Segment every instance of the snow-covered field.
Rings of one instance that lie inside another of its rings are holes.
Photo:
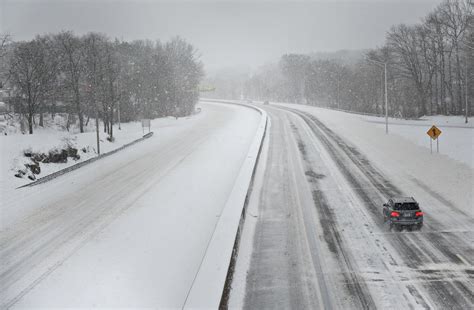
[[[122,307],[181,308],[200,266],[210,239],[247,154],[261,116],[257,112],[246,108],[207,103],[202,105],[202,112],[190,118],[171,122],[156,129],[153,137],[139,144],[46,183],[34,187],[19,189],[14,197],[2,203],[2,242],[1,299],[4,306],[27,307]]]

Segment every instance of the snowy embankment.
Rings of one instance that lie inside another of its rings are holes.
[[[439,195],[446,198],[468,214],[474,214],[472,209],[474,189],[474,138],[473,117],[466,126],[462,117],[453,117],[439,116],[414,120],[389,119],[389,134],[385,135],[385,124],[383,118],[359,115],[309,106],[293,104],[276,104],[283,106],[308,112],[313,114],[329,128],[348,141],[364,154],[373,163],[397,184],[400,184],[407,193],[411,193],[416,199],[418,190],[428,191],[433,195]],[[436,146],[434,141],[432,155],[430,151],[429,137],[426,133],[432,125],[438,126],[443,132],[440,138],[440,154],[436,154]],[[427,193],[420,193],[421,197]]]
[[[235,182],[245,162],[261,118],[260,114],[250,109],[237,106],[207,103],[202,105],[202,113],[187,119],[180,119],[155,131],[155,136],[132,147],[43,184],[18,190],[16,196],[2,205],[2,239],[8,246],[0,249],[8,259],[1,267],[0,274],[9,274],[1,279],[3,305],[17,307],[83,307],[120,307],[181,308],[199,272],[215,229],[227,214],[224,208],[236,186]]]
[[[403,137],[420,146],[430,149],[430,138],[426,133],[431,126],[434,125],[441,129],[442,133],[439,139],[439,153],[464,163],[474,169],[474,118],[471,117],[466,125],[464,116],[426,116],[417,120],[389,119],[389,129],[390,133]],[[385,119],[380,117],[366,116],[361,116],[365,121],[374,123],[385,129]],[[436,152],[436,141],[433,141],[433,152]]]
[[[66,163],[39,163],[41,171],[35,178],[41,178],[55,172],[71,166],[97,156],[97,141],[94,120],[90,120],[89,125],[85,127],[85,132],[80,134],[77,126],[72,126],[68,132],[64,127],[65,118],[60,115],[56,115],[53,120],[50,116],[45,116],[45,127],[36,127],[33,135],[22,134],[18,125],[6,121],[0,122],[2,132],[0,136],[1,151],[0,172],[0,192],[9,197],[17,187],[33,182],[25,175],[21,178],[13,176],[20,170],[25,170],[25,164],[32,164],[31,158],[24,156],[25,152],[41,153],[45,154],[64,149],[69,146],[78,150],[78,160],[68,157]],[[117,123],[114,127],[114,142],[107,141],[107,134],[103,132],[102,123],[100,129],[100,153],[104,154],[119,148],[142,137],[144,133],[148,133],[148,128],[143,129],[140,122],[121,123],[121,127],[119,131]],[[151,121],[151,130],[158,130],[163,127],[175,125],[176,121],[174,117],[156,119]]]

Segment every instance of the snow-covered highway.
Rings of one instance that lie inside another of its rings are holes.
[[[231,105],[203,103],[201,113],[188,119],[181,119],[173,126],[161,129],[149,140],[44,184],[17,190],[17,195],[2,199],[0,291],[1,308],[30,307],[126,307],[181,308],[199,267],[214,229],[248,152],[261,116],[252,109]]]
[[[295,309],[373,309],[397,308],[468,309],[474,306],[474,265],[473,170],[469,165],[443,155],[430,155],[429,150],[394,134],[386,135],[383,129],[354,115],[307,106],[285,104],[257,105],[268,113],[269,122],[250,193],[233,276],[229,295],[223,295],[229,307],[253,309],[272,308]],[[207,249],[245,162],[261,122],[261,115],[252,109],[230,104],[201,102],[202,113],[176,121],[176,125],[160,128],[151,139],[39,186],[16,190],[22,195],[11,195],[2,200],[1,262],[0,277],[2,308],[40,307],[125,307],[184,308],[194,282],[201,282],[201,290],[194,291],[194,305],[206,307],[205,294],[201,294],[209,278],[199,277]],[[421,231],[392,231],[382,219],[382,205],[391,196],[414,196],[425,213],[425,224]],[[219,268],[226,273],[228,259]],[[236,221],[240,220],[238,212],[233,212]],[[211,266],[220,255],[213,255]]]
[[[269,116],[271,125],[267,133],[267,145],[261,158],[255,184],[256,189],[250,198],[249,212],[242,237],[229,306],[251,309],[273,308],[296,309],[356,309],[393,308],[472,309],[474,305],[474,262],[472,198],[473,177],[471,168],[446,157],[429,157],[429,152],[395,136],[385,137],[383,131],[359,120],[356,116],[299,105],[263,106]],[[391,231],[382,219],[382,204],[393,196],[415,196],[426,213],[425,225],[421,231]]]

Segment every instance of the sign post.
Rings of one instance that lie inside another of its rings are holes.
[[[439,141],[438,137],[440,136],[442,132],[440,129],[433,125],[427,132],[430,138],[430,151],[432,155],[432,141],[435,140],[436,140],[437,146],[437,153],[439,153]]]
[[[142,122],[142,130],[144,135],[144,128],[147,127],[148,127],[148,131],[149,133],[151,129],[150,128],[150,119],[142,119],[141,124]]]

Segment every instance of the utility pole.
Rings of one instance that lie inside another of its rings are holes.
[[[367,58],[366,59],[366,60],[373,63],[378,66],[383,68],[384,70],[384,85],[385,85],[384,89],[385,97],[384,95],[385,101],[385,120],[386,134],[388,134],[388,101],[387,82],[387,63],[374,60]]]
[[[99,128],[99,114],[98,109],[96,104],[96,130],[97,146],[97,150],[99,157],[100,155],[100,145]]]
[[[93,89],[92,85],[88,85],[89,89],[92,93],[92,101],[95,107],[95,115],[96,135],[97,151],[99,157],[100,155],[100,145],[99,126],[99,112],[97,104],[95,100],[95,90],[96,88]],[[96,86],[95,79],[94,80],[94,87]]]
[[[468,121],[468,106],[469,108],[468,99],[468,71],[467,58],[466,56],[465,80],[465,122],[467,125]]]
[[[384,76],[385,82],[384,80],[385,86],[385,110],[386,130],[386,134],[388,134],[388,100],[387,83],[387,65],[388,64],[384,63]]]
[[[121,126],[120,111],[120,101],[119,99],[117,106],[118,125],[118,129],[121,130]]]
[[[121,125],[120,110],[121,94],[122,94],[121,91],[122,91],[120,87],[120,79],[118,79],[117,82],[117,92],[119,93],[118,97],[117,106],[118,126],[118,129],[121,130]]]
[[[467,125],[468,121],[468,111],[469,107],[468,98],[468,57],[466,52],[465,60],[466,58],[465,65],[465,122]],[[462,42],[462,43],[465,47],[469,49],[474,50],[474,46],[472,46]]]

